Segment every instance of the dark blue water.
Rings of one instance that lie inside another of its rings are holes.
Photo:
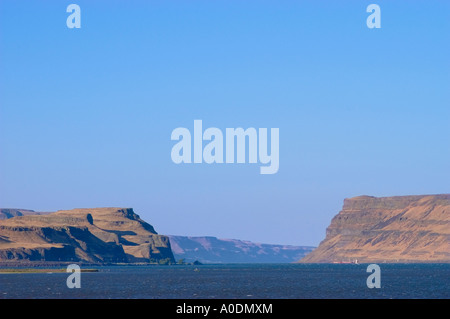
[[[450,264],[378,264],[381,268],[381,288],[367,288],[366,279],[370,274],[366,272],[367,264],[354,265],[350,264],[229,264],[219,265],[183,266],[179,265],[167,266],[146,266],[102,267],[95,273],[81,273],[81,288],[68,289],[66,282],[69,273],[48,273],[0,274],[0,298],[162,298],[166,299],[175,298],[262,298],[275,299],[308,298],[440,298],[450,298]]]

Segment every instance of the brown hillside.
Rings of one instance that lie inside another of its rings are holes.
[[[152,226],[144,221],[130,208],[94,208],[92,209],[76,209],[56,212],[46,215],[29,215],[15,217],[0,221],[0,261],[10,260],[55,261],[118,262],[147,262],[167,259],[174,261],[168,237],[157,234]]]
[[[332,220],[326,232],[326,237],[315,250],[303,258],[300,262],[310,263],[319,262],[352,262],[356,260],[360,262],[450,262],[450,193],[440,195],[407,196],[385,197],[379,198],[368,196],[360,196],[344,200],[343,209]]]

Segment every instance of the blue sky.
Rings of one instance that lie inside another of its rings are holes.
[[[281,244],[318,245],[332,217],[340,210],[344,198],[366,194],[376,196],[448,193],[450,184],[450,3],[445,1],[377,1],[381,9],[381,29],[368,29],[366,23],[368,1],[141,1],[23,1],[1,0],[0,5],[0,207],[8,207],[47,210],[110,206],[132,207],[160,233],[182,235],[206,235]],[[179,126],[193,129],[194,119],[201,119],[204,127],[280,128],[280,169],[276,175],[259,175],[259,164],[176,165],[171,160],[171,131]],[[81,6],[81,29],[68,29],[66,8],[71,2]]]

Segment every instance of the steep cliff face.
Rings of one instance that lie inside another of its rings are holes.
[[[326,232],[326,237],[318,247],[299,262],[352,262],[356,261],[361,262],[450,262],[450,193],[440,195],[402,196],[377,198],[368,196],[361,196],[344,200],[343,209],[332,220]]]
[[[0,221],[0,261],[10,260],[51,261],[79,261],[105,263],[103,262],[148,262],[166,259],[174,262],[169,240],[167,236],[158,235],[152,226],[144,221],[130,208],[97,208],[93,209],[79,209],[60,211],[46,215],[33,215],[19,216]]]

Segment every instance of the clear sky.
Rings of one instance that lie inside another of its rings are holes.
[[[382,196],[450,193],[450,1],[294,1],[266,0],[56,1],[0,0],[0,207],[32,209],[42,211],[88,207],[131,207],[160,233],[193,236],[207,235],[277,244],[318,245],[331,219],[341,208],[344,198],[362,195]],[[171,160],[171,131],[179,126],[193,130],[194,119],[202,119],[204,127],[280,128],[280,169],[275,175],[259,175],[259,164],[174,164]],[[68,29],[66,8],[72,2],[81,7],[81,29]],[[372,2],[381,7],[381,29],[368,29],[366,8]]]

